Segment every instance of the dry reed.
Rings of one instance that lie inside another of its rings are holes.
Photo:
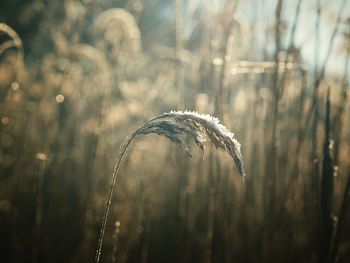
[[[326,102],[325,129],[325,134],[323,152],[323,160],[322,173],[321,188],[320,207],[322,227],[323,230],[320,251],[320,260],[323,262],[327,262],[328,253],[328,249],[330,248],[332,236],[334,222],[333,221],[333,206],[334,184],[334,171],[332,151],[332,144],[330,132],[331,128],[330,115],[330,109],[331,105],[330,100],[330,87],[328,87]]]
[[[207,115],[186,111],[172,111],[169,113],[165,113],[159,116],[153,118],[145,123],[128,137],[126,138],[121,147],[115,167],[113,172],[112,179],[107,199],[99,236],[95,260],[96,263],[100,262],[100,258],[102,249],[104,235],[111,203],[112,196],[116,181],[121,162],[123,157],[131,143],[137,136],[152,134],[157,134],[165,137],[185,150],[188,155],[192,156],[190,151],[185,142],[183,135],[185,134],[191,137],[204,153],[205,143],[208,139],[214,144],[216,148],[228,153],[234,161],[243,180],[245,176],[243,164],[243,159],[239,142],[234,138],[234,134],[221,124],[217,118]]]
[[[9,48],[14,47],[16,47],[20,53],[21,58],[23,55],[23,46],[21,38],[18,35],[16,31],[11,28],[11,27],[4,23],[0,23],[0,32],[3,33],[7,34],[11,39],[0,45],[0,55],[6,50]]]

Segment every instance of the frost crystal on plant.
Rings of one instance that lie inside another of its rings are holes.
[[[186,111],[172,111],[154,118],[147,122],[134,133],[132,137],[136,137],[140,135],[144,135],[153,133],[164,136],[184,149],[188,155],[192,156],[190,151],[182,135],[186,134],[190,136],[200,148],[203,152],[208,137],[211,142],[212,141],[216,148],[227,152],[233,159],[242,177],[244,178],[245,174],[243,166],[243,159],[239,142],[234,137],[234,133],[228,130],[225,126],[220,123],[220,120],[208,114],[200,114],[196,112]]]

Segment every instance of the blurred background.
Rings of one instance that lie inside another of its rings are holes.
[[[247,177],[243,184],[231,159],[208,144],[204,159],[194,143],[192,159],[164,138],[153,135],[138,138],[126,154],[120,172],[105,235],[102,262],[350,262],[350,109],[349,105],[350,3],[345,0],[176,0],[1,0],[0,8],[0,262],[93,262],[105,203],[113,169],[121,143],[128,134],[152,117],[171,110],[193,110],[218,117],[234,134],[241,143]]]

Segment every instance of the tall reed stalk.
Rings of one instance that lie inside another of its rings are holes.
[[[339,214],[335,224],[334,225],[332,240],[329,253],[328,261],[326,262],[331,263],[337,262],[337,255],[339,251],[340,236],[347,224],[346,217],[346,211],[349,211],[350,205],[349,207],[350,201],[350,172],[349,172],[346,183],[343,196]]]
[[[189,112],[173,111],[153,118],[145,123],[128,137],[123,141],[113,172],[112,179],[109,190],[102,222],[98,241],[95,259],[96,263],[100,262],[104,235],[112,199],[113,192],[116,182],[122,159],[133,140],[138,136],[150,134],[157,134],[165,137],[185,150],[188,155],[192,156],[190,152],[183,137],[184,133],[191,137],[204,154],[205,144],[208,138],[214,144],[216,148],[226,152],[231,156],[235,163],[243,180],[245,176],[243,165],[243,159],[238,141],[234,138],[234,134],[228,130],[222,125],[218,119],[208,115],[199,114],[195,112]]]
[[[331,146],[332,145],[330,132],[331,128],[330,115],[330,88],[328,88],[326,103],[325,130],[325,135],[323,151],[323,161],[322,172],[321,193],[320,204],[321,212],[321,224],[323,232],[320,249],[320,259],[324,262],[326,262],[328,254],[328,250],[330,246],[332,237],[333,229],[333,218],[332,214],[333,204],[334,182],[333,177],[334,170],[332,153]]]
[[[341,95],[340,103],[335,121],[335,129],[334,136],[335,140],[334,147],[334,157],[335,165],[338,165],[339,149],[343,127],[343,121],[345,109],[347,105],[348,93],[348,84],[349,86],[348,74],[350,58],[350,24],[347,24],[348,28],[345,37],[346,37],[345,42],[346,40],[346,52],[344,70],[343,80],[341,92],[340,97]]]

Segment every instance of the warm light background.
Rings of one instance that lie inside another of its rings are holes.
[[[195,144],[190,143],[194,157],[190,158],[178,147],[164,138],[152,135],[137,139],[128,152],[121,168],[106,231],[102,262],[327,262],[335,262],[335,254],[341,263],[350,261],[350,198],[344,194],[350,171],[349,45],[350,41],[350,2],[345,0],[123,0],[29,0],[0,0],[0,68],[0,262],[93,262],[106,197],[120,144],[133,130],[152,117],[171,110],[192,110],[216,116],[233,132],[242,145],[247,179],[242,183],[232,160],[209,144],[203,159]],[[328,87],[330,91],[330,115],[326,115],[326,97]],[[330,153],[333,160],[325,158]]]

